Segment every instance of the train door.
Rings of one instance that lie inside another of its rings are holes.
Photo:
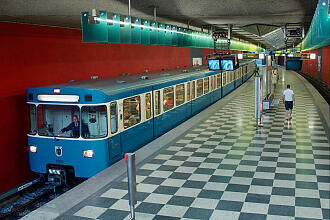
[[[110,105],[110,128],[111,132],[110,145],[110,157],[111,161],[115,161],[120,158],[122,150],[122,147],[120,135],[118,132],[118,106],[117,102],[111,102]]]

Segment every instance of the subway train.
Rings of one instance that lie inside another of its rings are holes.
[[[252,76],[256,66],[254,59],[253,61],[245,61],[233,71],[210,71],[207,67],[193,68],[182,70],[162,71],[149,74],[124,74],[120,76],[101,79],[94,79],[44,87],[31,88],[27,89],[27,101],[30,111],[30,130],[27,135],[30,167],[32,171],[43,175],[56,184],[61,184],[71,177],[89,178],[123,158],[125,153],[135,151],[154,139],[160,136],[225,96],[240,86]]]

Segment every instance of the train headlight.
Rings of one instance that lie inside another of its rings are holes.
[[[88,157],[89,158],[93,157],[94,153],[94,151],[92,150],[84,150],[83,153],[83,157]]]
[[[35,146],[30,146],[30,152],[32,153],[36,153],[37,151],[37,147]]]

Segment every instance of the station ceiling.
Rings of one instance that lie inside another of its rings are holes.
[[[131,16],[149,19],[153,19],[154,8],[157,7],[157,20],[161,22],[197,29],[210,30],[219,30],[226,29],[228,24],[233,24],[233,37],[255,43],[267,48],[275,47],[269,34],[266,40],[264,36],[275,31],[278,38],[280,30],[288,24],[293,25],[303,26],[307,32],[317,4],[317,0],[131,0]],[[5,21],[55,26],[75,28],[81,28],[81,11],[87,11],[91,12],[92,9],[103,10],[110,12],[115,12],[124,15],[128,15],[128,0],[1,0],[0,15],[0,21]]]

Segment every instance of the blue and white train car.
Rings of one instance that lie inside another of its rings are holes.
[[[133,152],[168,131],[226,95],[245,82],[252,76],[256,63],[252,61],[241,65],[237,70],[224,72],[212,72],[204,68],[200,70],[193,69],[183,72],[179,70],[154,73],[146,77],[139,74],[69,83],[45,87],[31,88],[27,90],[27,102],[30,108],[30,130],[28,137],[30,168],[33,172],[55,176],[60,176],[60,182],[68,176],[73,177],[91,177],[119,160],[128,152]]]

